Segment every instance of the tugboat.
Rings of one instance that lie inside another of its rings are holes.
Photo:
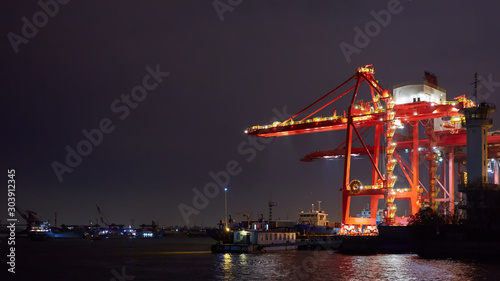
[[[230,217],[226,226],[225,220],[220,220],[218,224],[218,228],[206,229],[206,234],[215,240],[221,243],[233,243],[233,231],[243,229],[249,229],[249,222],[237,222]],[[262,222],[262,217],[258,222]]]
[[[264,222],[253,222],[248,228],[236,230],[228,231],[232,239],[226,239],[224,242],[215,244],[211,246],[212,253],[248,253],[274,251],[291,250],[297,250],[298,246],[296,239],[297,235],[294,231],[281,229],[270,229],[268,223]]]

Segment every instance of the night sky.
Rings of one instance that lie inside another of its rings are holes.
[[[34,210],[44,220],[54,221],[54,212],[58,212],[58,224],[85,224],[96,219],[98,204],[110,222],[137,225],[155,220],[162,225],[195,225],[214,226],[224,215],[224,191],[211,189],[214,198],[196,202],[200,213],[184,220],[178,206],[193,206],[194,189],[203,192],[205,185],[215,182],[209,173],[231,170],[227,192],[229,212],[237,220],[245,219],[239,213],[251,212],[254,220],[263,213],[266,218],[269,198],[280,203],[273,213],[279,219],[295,219],[298,211],[307,209],[319,199],[333,221],[340,221],[341,203],[339,190],[342,179],[343,161],[299,162],[300,158],[319,149],[334,148],[345,140],[344,131],[269,139],[250,139],[243,131],[252,125],[267,124],[278,113],[294,114],[329,91],[354,74],[357,67],[373,63],[380,84],[390,89],[397,83],[422,80],[425,71],[436,73],[440,87],[447,90],[448,100],[463,94],[471,96],[475,71],[480,76],[479,95],[482,100],[500,105],[499,34],[499,1],[363,1],[189,1],[51,1],[45,13],[37,1],[16,1],[8,0],[1,12],[1,63],[2,115],[1,168],[6,178],[8,169],[16,169],[16,203],[22,210]],[[353,178],[367,178],[366,161],[360,160]],[[359,27],[363,33],[368,25],[371,36],[361,44],[354,41]],[[85,155],[79,160],[70,156],[71,168],[67,162],[68,149],[76,151],[78,146]],[[493,113],[494,128],[500,129],[500,114]],[[66,168],[59,179],[52,165]],[[340,44],[356,51],[345,57]],[[345,110],[348,99],[340,99],[336,107]],[[7,203],[6,180],[0,199]],[[3,223],[7,217],[6,208],[0,212]],[[95,144],[90,142],[82,131],[89,132]]]

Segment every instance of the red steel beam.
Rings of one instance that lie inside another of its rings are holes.
[[[252,136],[269,137],[286,136],[290,135],[342,130],[346,129],[348,124],[347,118],[342,118],[338,116],[333,120],[325,120],[306,122],[297,122],[290,126],[285,124],[293,118],[288,119],[284,122],[275,126],[269,125],[256,128],[252,127],[247,129],[247,134]],[[416,102],[409,104],[395,105],[394,110],[396,113],[395,119],[399,120],[404,124],[414,121],[445,117],[458,116],[458,106],[435,104],[428,102]],[[373,126],[380,123],[380,119],[385,120],[385,112],[380,112],[366,115],[355,115],[353,122],[359,127]]]

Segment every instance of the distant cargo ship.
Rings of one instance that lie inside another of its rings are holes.
[[[28,228],[28,234],[31,240],[37,241],[41,240],[45,240],[52,236],[52,233],[49,227],[49,226],[48,222],[39,222],[32,226]]]
[[[314,208],[314,204],[312,204],[311,210],[306,212],[303,211],[299,212],[298,217],[297,224],[295,228],[299,235],[336,235],[340,229],[340,227],[334,223],[330,223],[328,220],[328,215],[325,211],[321,210],[321,201],[318,201],[318,208],[316,211]]]

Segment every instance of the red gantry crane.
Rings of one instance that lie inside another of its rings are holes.
[[[439,202],[446,203],[448,211],[452,211],[454,206],[454,176],[460,171],[461,165],[455,170],[455,152],[457,148],[466,144],[465,129],[462,129],[463,116],[459,113],[460,109],[474,106],[473,102],[464,96],[457,97],[454,101],[446,101],[446,92],[437,86],[437,81],[433,75],[426,73],[428,82],[402,84],[395,86],[392,95],[387,89],[383,89],[375,79],[373,65],[358,68],[355,74],[343,83],[290,118],[286,120],[268,125],[250,127],[244,132],[251,136],[274,137],[342,130],[346,130],[346,141],[334,150],[315,152],[304,157],[301,161],[310,161],[318,159],[344,158],[344,169],[342,187],[342,220],[344,233],[365,226],[370,230],[375,229],[379,199],[385,199],[384,222],[388,225],[407,225],[408,217],[396,217],[396,207],[395,200],[409,200],[410,214],[415,215],[423,204],[436,210]],[[371,164],[371,182],[364,184],[358,179],[351,180],[351,158],[359,155],[367,156]],[[349,214],[351,198],[357,196],[370,196],[370,217],[353,217]],[[351,101],[347,111],[339,116],[333,106],[334,102],[352,92]],[[421,155],[429,172],[429,183],[426,189],[419,178]],[[357,100],[359,89],[364,84],[368,85],[371,96],[371,101]],[[397,178],[394,174],[396,164],[400,167],[407,181],[404,187],[396,187]],[[374,143],[370,146],[364,141],[369,128],[375,128]],[[500,144],[500,136],[490,136],[487,141],[492,144]],[[419,124],[424,125],[426,138],[419,140]],[[408,128],[408,136],[395,134],[397,129]],[[324,117],[315,115],[326,111],[334,114]],[[400,154],[408,153],[409,164]],[[352,147],[355,140],[359,141],[361,147]],[[437,173],[440,165],[444,181]],[[494,177],[498,182],[498,166]],[[335,92],[341,93],[332,99]],[[447,163],[448,175],[445,174]],[[464,157],[462,152],[460,160]]]

